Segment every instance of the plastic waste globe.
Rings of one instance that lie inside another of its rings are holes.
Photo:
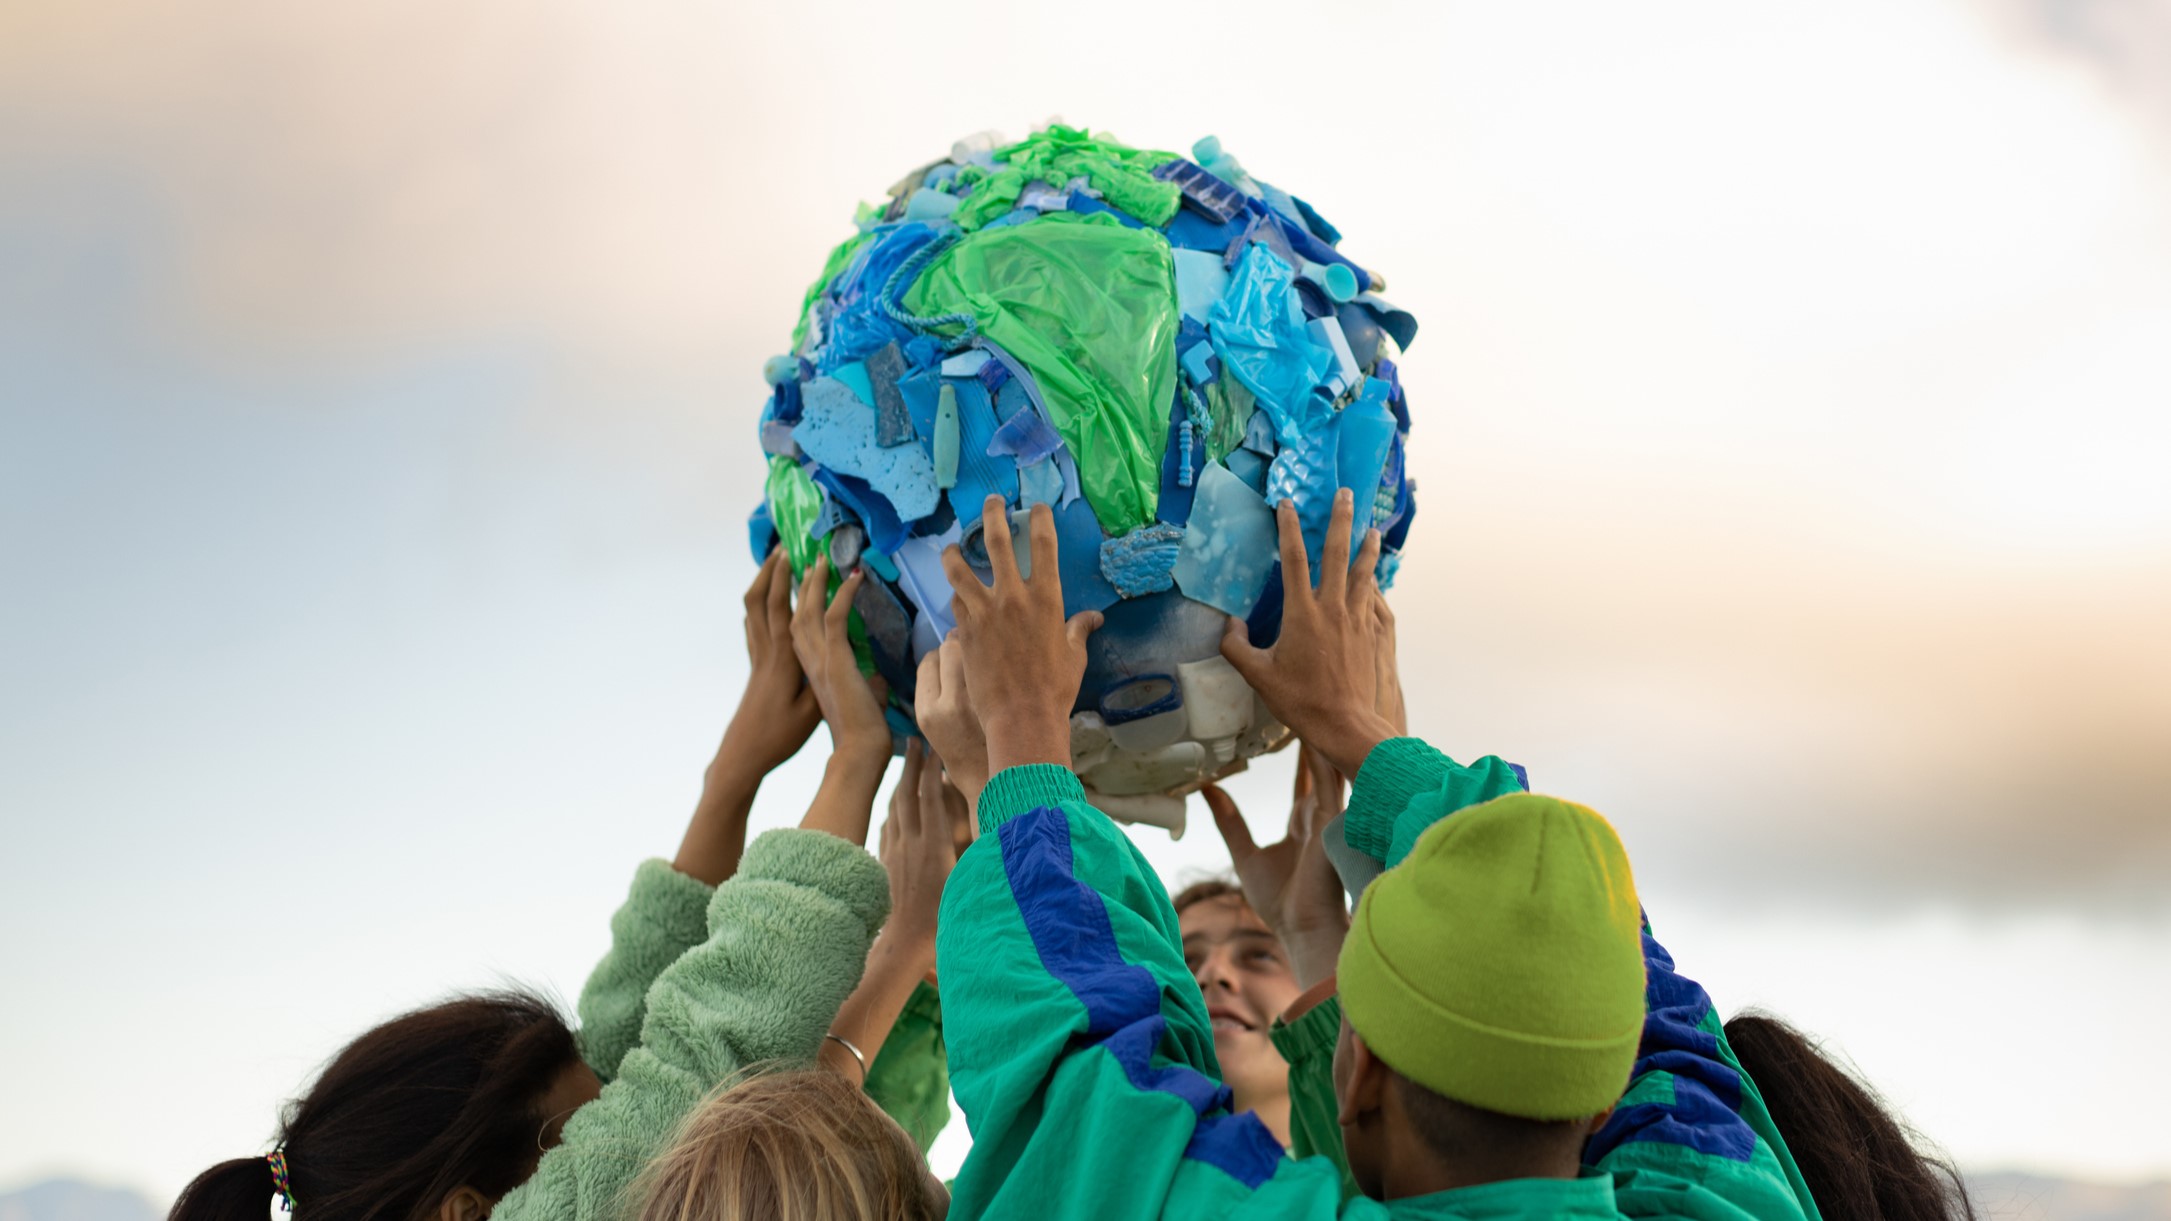
[[[1403,462],[1409,419],[1394,363],[1415,337],[1415,319],[1379,298],[1384,279],[1339,251],[1339,233],[1304,201],[1251,176],[1209,136],[1184,156],[1131,148],[1105,136],[1053,125],[1015,144],[973,136],[895,184],[883,206],[861,206],[856,232],[835,249],[803,299],[790,353],[769,360],[759,439],[769,460],[764,502],[751,521],[756,558],[782,545],[801,574],[825,548],[837,570],[868,569],[854,606],[862,663],[888,680],[892,727],[910,734],[916,662],[954,627],[941,553],[953,543],[984,574],[981,507],[991,493],[1012,505],[1022,563],[1024,511],[1049,504],[1057,526],[1065,613],[1104,611],[1072,718],[1072,764],[1104,811],[1183,832],[1183,793],[1289,738],[1218,651],[1227,615],[1241,617],[1261,645],[1279,632],[1281,595],[1274,503],[1294,502],[1316,567],[1337,488],[1354,489],[1357,531],[1382,530],[1381,583],[1391,583],[1414,510]]]

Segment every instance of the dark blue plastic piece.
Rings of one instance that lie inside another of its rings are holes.
[[[1410,430],[1411,424],[1404,392],[1399,379],[1399,369],[1392,360],[1381,360],[1376,363],[1373,375],[1388,382],[1391,388],[1389,404],[1397,419],[1399,430],[1405,434]]]
[[[1247,620],[1247,636],[1253,647],[1264,648],[1272,646],[1278,638],[1285,601],[1282,565],[1277,561],[1268,575],[1260,597]]]
[[[1369,311],[1351,301],[1336,305],[1334,314],[1360,370],[1370,370],[1379,358],[1379,347],[1384,332]]]
[[[1331,246],[1338,244],[1342,236],[1339,231],[1322,217],[1314,208],[1301,198],[1291,195],[1290,199],[1314,235]]]
[[[905,526],[888,500],[877,493],[864,481],[817,465],[808,468],[809,474],[818,485],[858,515],[867,532],[869,545],[886,554],[895,551],[907,536]]]
[[[991,395],[997,393],[1010,378],[1009,368],[999,360],[990,360],[981,366],[976,376],[983,388]]]
[[[916,684],[916,668],[913,663],[911,644],[912,614],[883,580],[864,578],[853,600],[853,609],[859,614],[876,670],[889,684],[892,690],[908,700],[912,698]]]
[[[889,447],[912,442],[917,439],[909,410],[897,382],[906,375],[906,366],[900,346],[893,341],[868,356],[866,367],[878,415],[876,438],[878,446]]]
[[[1247,213],[1225,222],[1215,222],[1189,209],[1180,208],[1163,231],[1170,244],[1180,248],[1221,253],[1247,230]]]
[[[1406,353],[1414,342],[1418,329],[1418,323],[1412,314],[1372,297],[1360,297],[1358,303],[1369,312],[1382,328],[1392,336],[1401,350]]]
[[[1151,673],[1126,679],[1105,689],[1099,701],[1099,711],[1105,723],[1112,725],[1126,724],[1180,709],[1183,703],[1180,687],[1173,676],[1165,673]]]
[[[1183,193],[1182,202],[1216,223],[1224,223],[1243,212],[1246,198],[1238,189],[1190,161],[1180,158],[1157,167],[1153,172],[1153,177],[1175,183]]]
[[[1159,521],[1176,526],[1184,526],[1189,520],[1196,492],[1196,475],[1206,462],[1206,445],[1198,429],[1185,427],[1191,416],[1186,395],[1178,393],[1171,409],[1169,439],[1164,451],[1156,516]],[[1191,441],[1188,454],[1182,442],[1187,439]]]
[[[976,378],[948,379],[957,399],[959,419],[959,451],[957,481],[947,493],[947,504],[958,521],[978,520],[987,495],[1000,495],[1006,503],[1015,501],[1020,493],[1016,460],[1006,456],[991,456],[987,451],[999,425],[988,394]]]
[[[915,337],[912,331],[888,318],[881,304],[881,293],[896,270],[939,235],[936,229],[915,222],[884,228],[837,279],[830,297],[834,309],[827,325],[818,371],[826,373],[869,356],[890,342],[906,342]]]
[[[796,424],[801,417],[802,403],[799,381],[791,380],[782,383],[773,388],[769,412],[770,418],[785,424]]]

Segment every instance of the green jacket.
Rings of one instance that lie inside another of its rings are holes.
[[[619,1216],[627,1189],[690,1113],[721,1084],[750,1066],[768,1063],[810,1064],[840,1004],[858,983],[874,935],[889,911],[889,891],[883,867],[862,848],[822,832],[788,829],[768,831],[747,848],[737,874],[705,899],[705,939],[697,939],[689,908],[706,886],[674,876],[660,861],[642,865],[627,903],[613,919],[614,943],[582,994],[582,1053],[606,1080],[603,1093],[567,1120],[562,1143],[544,1155],[532,1177],[497,1203],[493,1221],[582,1221]]]
[[[1255,1116],[1230,1114],[1202,998],[1183,962],[1175,915],[1156,876],[1126,837],[1089,804],[1067,768],[1038,766],[1005,770],[988,785],[978,805],[983,833],[946,885],[938,935],[952,1086],[974,1134],[974,1146],[954,1184],[953,1219],[1026,1216],[1041,1221],[1231,1217],[1404,1218],[1636,1217],[1731,1221],[1804,1221],[1805,1211],[1775,1130],[1711,1024],[1678,1031],[1679,994],[1696,986],[1678,978],[1656,942],[1646,941],[1654,1019],[1627,1098],[1590,1150],[1595,1170],[1578,1180],[1517,1180],[1387,1202],[1343,1198],[1341,1172],[1327,1157],[1288,1158]],[[1405,738],[1374,751],[1352,792],[1350,822],[1379,815],[1364,802],[1400,802],[1391,815],[1435,818],[1464,800],[1471,780],[1424,744]],[[1411,780],[1430,770],[1432,788]]]

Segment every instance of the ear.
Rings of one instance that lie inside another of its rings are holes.
[[[437,1221],[482,1221],[490,1214],[492,1202],[472,1187],[462,1186],[449,1193],[441,1203]]]
[[[1341,1087],[1337,1093],[1337,1124],[1345,1128],[1355,1125],[1364,1115],[1380,1110],[1388,1083],[1389,1069],[1369,1048],[1345,1019],[1342,1031],[1342,1043],[1337,1052],[1337,1059],[1343,1062],[1344,1070],[1340,1075]]]

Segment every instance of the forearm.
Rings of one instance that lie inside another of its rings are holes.
[[[834,1040],[825,1039],[819,1057],[822,1064],[857,1084],[865,1084],[864,1075],[914,991],[936,963],[932,936],[886,928],[876,939],[860,983],[839,1010],[828,1032],[850,1043],[865,1059],[865,1063]]]
[[[841,748],[831,756],[816,795],[800,825],[803,829],[823,831],[855,843],[865,844],[876,793],[887,768],[889,757],[886,752],[879,754],[863,747]]]
[[[751,812],[764,771],[737,758],[729,734],[705,773],[702,793],[672,863],[673,868],[714,887],[734,875],[743,853]]]

